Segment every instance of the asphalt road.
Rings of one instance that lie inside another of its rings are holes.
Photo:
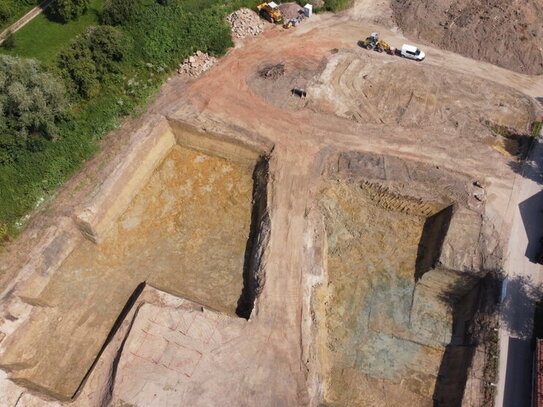
[[[498,389],[495,407],[527,407],[531,405],[533,351],[532,346],[533,319],[537,294],[542,282],[542,267],[535,262],[540,246],[539,240],[543,233],[543,180],[541,170],[543,166],[543,143],[539,140],[533,149],[529,160],[517,178],[510,205],[513,221],[505,269],[507,277],[507,289],[503,298],[500,329],[500,356]]]

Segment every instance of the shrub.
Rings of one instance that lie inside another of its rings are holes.
[[[14,32],[9,31],[7,35],[2,44],[2,47],[8,50],[12,50],[14,49],[16,44],[15,41],[15,37],[13,33]]]
[[[65,74],[77,94],[83,98],[89,98],[98,93],[99,87],[98,76],[91,52],[86,42],[78,38],[68,48],[60,53],[58,65]]]
[[[98,27],[93,27],[84,34],[79,36],[71,43],[69,47],[60,53],[58,65],[68,79],[71,83],[76,93],[83,98],[87,99],[97,94],[101,87],[101,82],[107,82],[107,75],[119,72],[118,64],[123,58],[128,46],[121,33],[112,27],[106,26],[100,26]]]
[[[143,60],[153,64],[168,67],[172,67],[182,59],[198,50],[215,55],[222,55],[232,44],[230,28],[225,21],[223,13],[214,8],[205,9],[196,13],[187,12],[180,4],[166,7],[155,4],[147,7],[128,28],[134,39],[139,44],[138,49]]]
[[[101,20],[102,24],[113,26],[127,24],[133,20],[139,11],[143,10],[144,0],[106,0],[103,10]]]
[[[324,8],[327,10],[334,12],[338,12],[339,11],[344,10],[352,6],[353,2],[353,0],[325,0],[325,4]]]
[[[64,86],[57,78],[43,70],[37,61],[4,55],[0,57],[0,122],[4,122],[3,129],[9,134],[16,134],[25,140],[29,137],[36,137],[43,136],[49,139],[55,138],[58,134],[57,124],[66,117],[67,106]]]
[[[87,11],[90,1],[91,0],[53,0],[49,7],[49,11],[52,15],[58,19],[63,22],[67,22],[73,20],[82,15]]]
[[[6,22],[12,15],[12,13],[10,1],[4,1],[0,2],[0,24],[2,24]]]

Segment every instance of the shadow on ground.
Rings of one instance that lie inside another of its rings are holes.
[[[532,262],[537,262],[538,255],[541,248],[541,244],[540,240],[543,235],[542,225],[543,227],[543,191],[541,191],[520,203],[519,208],[522,219],[528,239],[528,244],[526,249],[525,256]]]
[[[530,339],[520,339],[509,337],[509,347],[506,374],[503,407],[531,407],[532,361],[532,348]]]
[[[494,329],[497,325],[497,315],[501,282],[500,274],[492,272],[468,289],[461,283],[450,290],[450,295],[445,294],[441,299],[450,304],[453,314],[453,330],[450,343],[446,348],[440,367],[434,391],[433,398],[435,407],[462,407],[469,371],[479,344],[485,344],[485,353],[491,356],[498,345],[496,332]],[[493,381],[495,377],[489,377],[494,374],[486,369],[480,373],[484,380]],[[485,391],[484,400],[492,399],[492,394]],[[457,292],[466,292],[464,296],[457,297]]]

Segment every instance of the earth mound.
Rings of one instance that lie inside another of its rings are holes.
[[[422,0],[415,2],[407,0],[391,0],[395,23],[407,34],[429,42],[439,47],[459,53],[465,56],[484,61],[518,72],[533,75],[543,74],[543,28],[540,22],[543,17],[543,4],[537,0]]]

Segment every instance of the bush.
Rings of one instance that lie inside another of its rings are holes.
[[[2,47],[6,49],[7,50],[12,50],[14,49],[16,44],[15,41],[15,37],[13,33],[14,32],[9,31],[7,35],[2,44]]]
[[[197,50],[209,53],[216,56],[224,54],[229,47],[233,45],[230,32],[230,28],[224,19],[223,13],[214,8],[205,9],[196,13],[187,12],[180,4],[166,7],[155,4],[146,8],[128,28],[134,39],[139,44],[138,48],[141,58],[145,61],[159,66],[172,67],[184,58]]]
[[[52,15],[58,19],[63,22],[67,22],[73,20],[82,15],[87,11],[90,1],[91,0],[53,0],[49,7],[49,11]]]
[[[71,43],[69,47],[60,53],[58,65],[68,79],[76,93],[83,98],[87,99],[97,94],[103,83],[107,83],[108,75],[120,72],[119,63],[124,57],[128,46],[121,33],[112,27],[106,26],[100,26],[89,29],[87,33],[79,36]]]
[[[10,5],[11,1],[3,0],[0,4],[0,24],[4,24],[12,15],[11,4]]]
[[[324,8],[327,10],[334,12],[338,12],[339,11],[344,10],[352,6],[353,2],[353,0],[325,0],[325,4]]]
[[[0,122],[3,122],[2,130],[8,134],[15,135],[25,140],[29,137],[45,137],[53,140],[58,134],[57,124],[66,117],[67,106],[64,87],[58,79],[43,70],[37,61],[4,55],[0,57]]]
[[[126,24],[130,23],[143,8],[144,0],[106,0],[103,10],[101,20],[102,24],[114,26]]]

